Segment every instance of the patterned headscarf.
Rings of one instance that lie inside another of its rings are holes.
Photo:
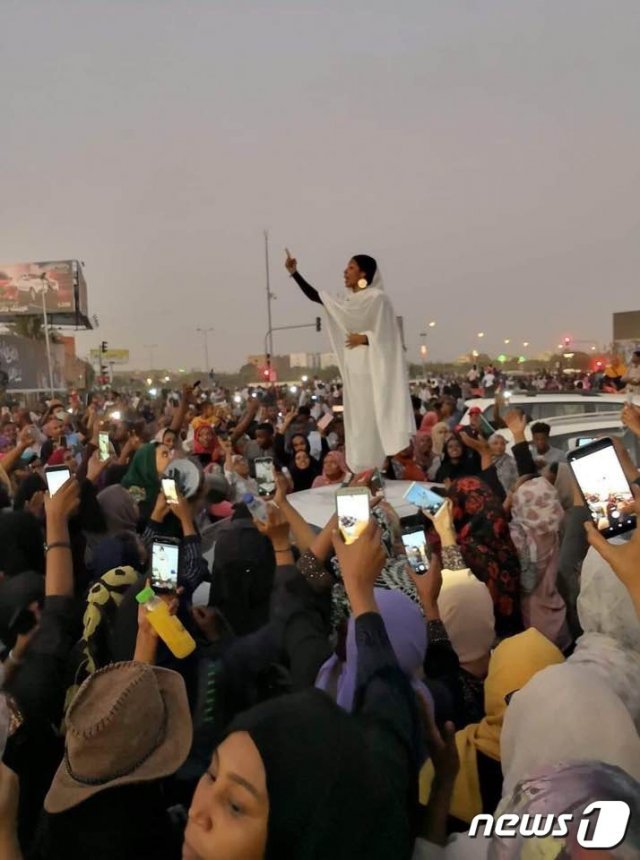
[[[561,648],[569,647],[571,640],[566,622],[566,606],[556,587],[560,545],[559,536],[564,517],[564,512],[555,489],[545,477],[538,477],[526,482],[514,493],[510,529],[511,536],[518,552],[521,570],[522,611],[525,624],[537,628]]]
[[[619,844],[594,856],[605,856],[614,860],[628,860],[640,856],[640,783],[620,768],[598,761],[589,760],[546,768],[528,777],[517,785],[511,795],[503,798],[495,815],[508,814],[526,815],[545,831],[549,825],[548,835],[533,838],[520,836],[505,838],[494,835],[489,849],[488,860],[533,860],[537,858],[552,858],[556,860],[569,860],[588,857],[592,853],[578,842],[597,837],[612,837],[612,822],[605,823],[603,810],[592,834],[593,817],[582,819],[586,808],[596,801],[623,801],[631,810],[626,827],[621,829]],[[566,836],[553,836],[550,832],[558,827],[555,817],[564,814],[571,815]]]
[[[520,566],[517,552],[510,535],[509,528],[503,507],[497,496],[477,477],[466,477],[454,481],[449,494],[453,504],[453,516],[458,542],[464,561],[477,578],[487,584],[493,600],[496,620],[496,632],[499,637],[512,635],[523,630],[520,607]]]

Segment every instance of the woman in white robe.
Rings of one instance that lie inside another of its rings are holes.
[[[346,294],[339,297],[317,291],[307,283],[297,271],[297,263],[287,251],[286,268],[308,298],[323,305],[326,311],[329,335],[343,380],[346,457],[350,469],[355,473],[382,466],[385,456],[394,456],[408,447],[416,428],[410,397],[404,349],[398,321],[391,303],[384,291],[382,279],[376,261],[367,255],[357,255],[349,261],[344,274]]]

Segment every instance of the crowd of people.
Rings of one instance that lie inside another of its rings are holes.
[[[463,427],[464,397],[497,394],[499,373],[475,369],[463,380],[413,386],[415,434],[408,448],[388,457],[379,472],[354,473],[346,459],[340,385],[229,392],[188,387],[155,399],[104,391],[82,405],[75,396],[30,409],[8,402],[0,418],[0,793],[0,859],[319,860],[528,857],[526,841],[535,842],[538,857],[586,858],[581,816],[594,801],[623,800],[631,810],[628,826],[617,842],[593,857],[640,858],[640,535],[608,543],[596,530],[562,453],[551,446],[547,424],[535,424],[528,442],[524,412],[507,406],[498,392],[492,421],[474,408]],[[326,522],[306,522],[296,506],[296,492],[351,485],[372,487],[370,525],[354,543],[343,543],[335,515]],[[394,480],[438,483],[444,501],[436,515],[419,512],[410,522],[425,532],[428,571],[419,575],[407,562],[400,519],[384,494]],[[487,832],[468,834],[477,815],[564,816],[565,833]],[[149,599],[153,545],[178,546],[177,587]],[[189,646],[179,659],[153,622],[153,603],[158,600]],[[260,506],[257,465],[267,457],[276,464],[275,494]],[[632,486],[640,485],[640,473],[620,443],[617,453]],[[640,436],[640,408],[627,403],[620,420]],[[55,493],[48,490],[50,468],[67,467],[70,476]],[[176,500],[165,495],[165,476],[175,478]]]

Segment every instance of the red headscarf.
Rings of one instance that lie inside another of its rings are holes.
[[[64,465],[64,460],[68,450],[63,448],[59,448],[53,451],[53,452],[47,461],[47,466],[55,466]]]

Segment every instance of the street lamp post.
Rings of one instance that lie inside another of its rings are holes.
[[[157,349],[158,344],[148,344],[143,347],[149,351],[149,370],[152,371],[154,363],[154,351],[156,347]]]
[[[203,341],[205,361],[205,373],[209,373],[211,369],[209,363],[208,340],[208,333],[215,330],[212,328],[199,328],[199,327],[195,330],[203,335]]]

